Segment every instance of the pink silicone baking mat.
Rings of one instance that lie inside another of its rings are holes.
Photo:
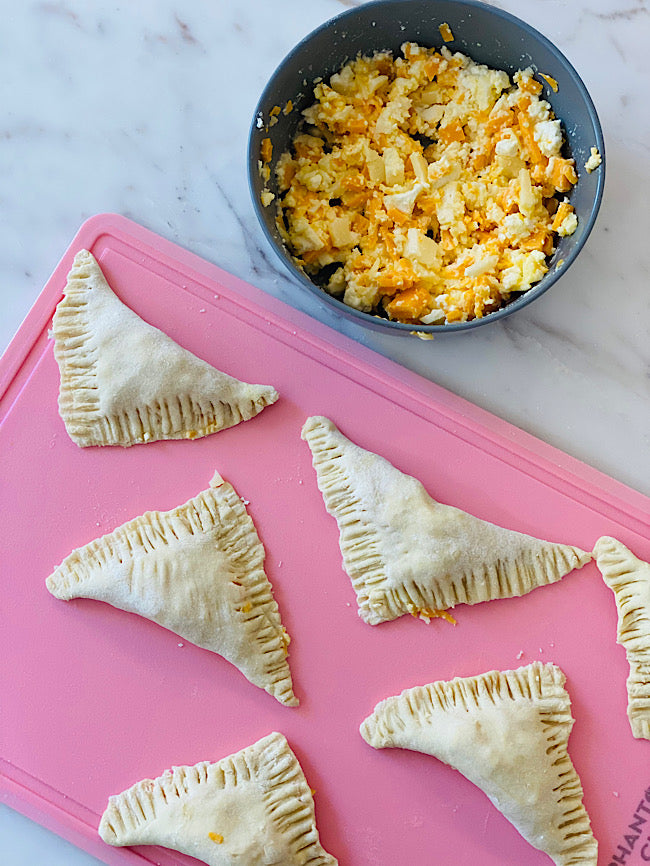
[[[479,790],[450,768],[428,756],[400,750],[373,751],[359,736],[358,726],[379,700],[414,685],[544,660],[564,669],[576,721],[569,743],[600,849],[599,863],[640,864],[648,860],[650,816],[650,742],[633,739],[626,719],[626,654],[616,643],[616,606],[594,563],[524,597],[456,609],[457,626],[438,619],[429,625],[408,617],[372,628],[358,618],[352,585],[342,569],[335,521],[325,511],[300,427],[309,414],[328,415],[353,440],[421,479],[433,497],[503,526],[590,549],[601,534],[615,535],[642,558],[650,558],[650,500],[364,348],[120,216],[100,215],[84,223],[3,359],[0,410],[3,530],[0,713],[2,792],[4,800],[110,864],[191,864],[195,860],[158,848],[112,849],[100,841],[95,831],[108,796],[173,765],[220,759],[275,730],[285,733],[315,793],[317,821],[324,847],[349,866],[441,863],[456,866],[543,866],[549,858],[529,847]],[[267,553],[266,568],[291,639],[290,661],[300,708],[284,708],[218,656],[199,649],[150,622],[93,601],[58,602],[45,589],[45,578],[70,551],[149,509],[171,509],[205,489],[217,469],[248,504]],[[275,384],[281,399],[252,420],[202,440],[153,443],[131,448],[78,448],[68,437],[57,411],[59,375],[48,330],[75,251],[91,249],[119,297],[137,313],[203,359],[245,381]]]

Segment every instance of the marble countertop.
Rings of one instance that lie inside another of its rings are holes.
[[[0,42],[0,196],[2,201],[0,240],[0,350],[6,347],[81,223],[96,212],[119,212],[503,418],[647,495],[650,491],[650,116],[647,110],[647,57],[650,11],[645,0],[592,0],[589,4],[559,0],[500,0],[496,5],[522,17],[556,43],[578,70],[593,98],[603,126],[607,151],[607,185],[599,218],[583,252],[564,277],[537,302],[516,315],[476,331],[427,341],[387,337],[339,320],[316,301],[303,295],[274,258],[259,228],[248,196],[245,157],[248,129],[257,98],[276,65],[299,39],[330,17],[356,4],[353,0],[251,0],[181,3],[164,0],[125,4],[71,0],[4,5]],[[43,862],[76,866],[99,862],[4,806],[0,808],[0,860],[9,866]]]

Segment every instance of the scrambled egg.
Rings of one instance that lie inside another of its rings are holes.
[[[504,71],[493,70],[443,46],[440,51],[405,42],[400,58],[384,51],[349,62],[327,82],[319,81],[315,87],[315,103],[303,112],[305,121],[289,152],[282,154],[275,167],[278,185],[278,227],[297,264],[324,289],[356,309],[406,323],[442,324],[481,317],[499,308],[513,293],[526,291],[546,274],[555,236],[567,236],[576,230],[577,218],[565,195],[577,181],[574,161],[562,157],[563,132],[530,68],[515,73],[513,83]]]

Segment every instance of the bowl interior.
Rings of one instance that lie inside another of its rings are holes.
[[[556,116],[562,121],[566,142],[563,155],[574,158],[579,179],[569,197],[578,217],[578,227],[572,235],[560,239],[545,277],[527,292],[514,296],[507,305],[481,319],[444,325],[418,326],[419,331],[436,333],[469,329],[503,317],[526,305],[548,289],[571,264],[591,231],[601,200],[604,183],[604,142],[595,108],[577,72],[553,44],[533,28],[502,10],[471,0],[379,0],[340,14],[307,36],[280,64],[261,96],[251,128],[249,143],[249,181],[256,213],[272,246],[302,283],[316,295],[348,317],[376,329],[412,332],[415,326],[386,320],[354,310],[317,287],[293,262],[277,229],[275,202],[265,208],[259,200],[265,185],[258,169],[262,140],[269,137],[273,146],[271,178],[266,187],[277,194],[274,175],[275,161],[288,147],[300,123],[302,110],[313,103],[314,79],[326,79],[359,54],[369,54],[382,49],[397,53],[404,42],[411,41],[439,49],[444,43],[438,28],[441,23],[449,24],[455,40],[446,44],[451,51],[460,51],[476,61],[512,74],[528,66],[557,80],[557,93],[545,81],[542,96],[550,103]],[[593,147],[597,147],[603,158],[603,164],[591,174],[583,169]],[[294,107],[287,115],[281,111],[274,123],[269,123],[274,106],[283,109],[290,99]]]

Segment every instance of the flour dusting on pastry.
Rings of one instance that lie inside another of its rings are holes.
[[[130,445],[166,439],[194,439],[208,435],[250,419],[279,398],[272,386],[247,384],[215,368],[181,347],[161,331],[146,323],[114,294],[93,255],[85,249],[77,253],[64,290],[64,297],[57,307],[53,320],[54,352],[60,371],[59,411],[70,437],[81,447],[97,445]]]
[[[297,706],[286,653],[289,642],[264,566],[265,552],[250,515],[233,487],[216,473],[209,488],[184,504],[168,512],[147,512],[71,553],[46,580],[47,589],[58,599],[88,598],[103,601],[115,607],[148,618],[198,646],[218,654],[233,664],[251,681],[285,705]]]
[[[513,671],[493,671],[478,676],[436,682],[406,690],[401,695],[384,699],[361,725],[361,736],[374,748],[398,747],[431,755],[453,767],[481,789],[530,844],[548,854],[557,866],[597,866],[597,846],[582,799],[582,785],[566,748],[574,721],[562,671],[554,665],[535,662]]]
[[[338,861],[324,850],[320,843],[316,824],[313,798],[299,762],[282,734],[274,732],[250,746],[215,763],[202,762],[192,766],[173,767],[154,780],[146,779],[110,799],[99,826],[99,834],[104,841],[113,846],[141,845],[161,845],[194,857],[211,866],[336,866]]]
[[[591,554],[572,546],[550,542],[488,523],[456,508],[435,502],[418,480],[401,472],[383,458],[349,441],[329,419],[317,416],[307,419],[301,434],[311,449],[319,487],[327,509],[338,521],[344,568],[353,582],[362,619],[372,625],[407,614],[434,616],[458,604],[469,604],[522,595],[557,580],[591,560]]]

